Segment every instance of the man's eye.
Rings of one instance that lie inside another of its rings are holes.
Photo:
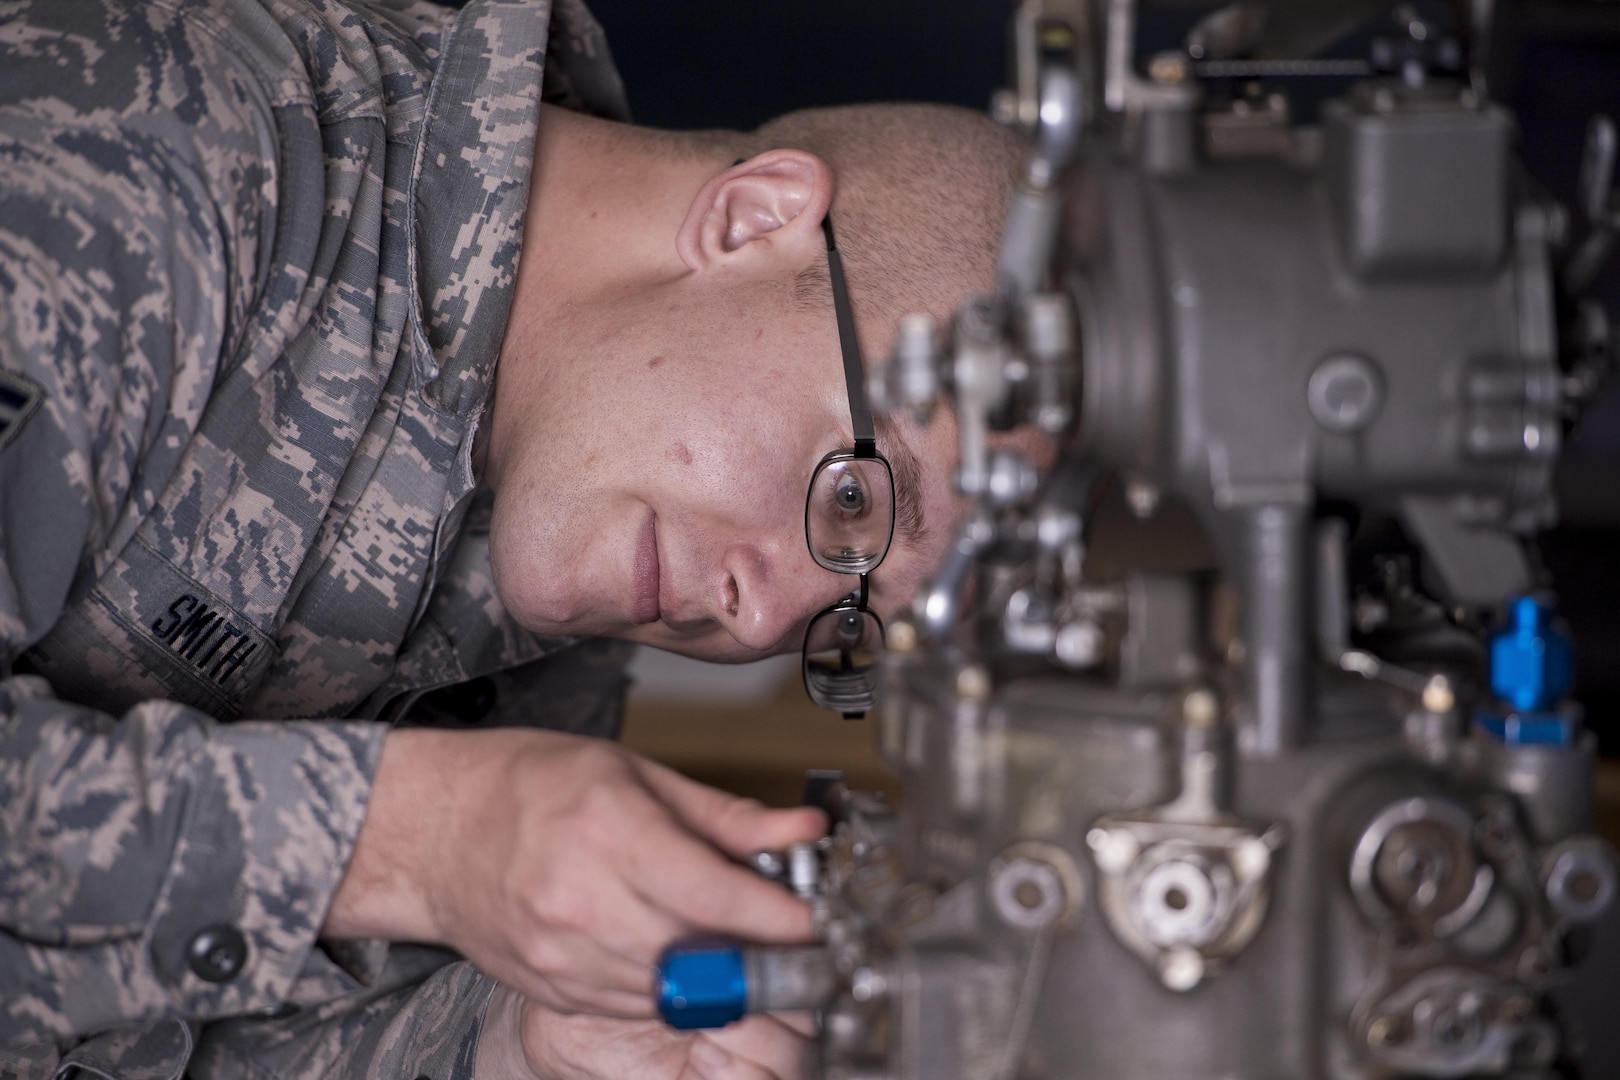
[[[840,512],[846,515],[857,515],[865,510],[867,502],[866,494],[860,482],[852,475],[846,474],[837,484],[833,492],[834,503]]]

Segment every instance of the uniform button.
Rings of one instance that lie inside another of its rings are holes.
[[[187,950],[187,962],[192,971],[201,979],[216,983],[225,982],[239,973],[246,962],[248,950],[247,942],[240,931],[228,924],[217,924],[202,929],[192,939]]]

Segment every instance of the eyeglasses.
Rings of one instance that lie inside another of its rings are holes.
[[[829,214],[822,222],[855,444],[824,456],[813,472],[806,503],[806,535],[811,555],[822,568],[859,577],[858,587],[842,600],[817,615],[808,626],[803,653],[803,675],[806,692],[816,704],[854,718],[862,715],[875,704],[873,669],[884,639],[881,621],[868,608],[868,574],[883,560],[892,540],[895,523],[895,496],[892,472],[886,459],[878,451],[842,264]]]

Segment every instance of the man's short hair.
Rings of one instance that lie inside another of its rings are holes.
[[[1007,189],[1019,154],[1017,138],[977,111],[940,104],[871,104],[801,110],[771,120],[749,136],[752,153],[785,146],[815,153],[831,167],[836,185],[831,209],[858,319],[894,324],[908,312],[925,311],[943,320],[968,292],[991,288]],[[802,274],[796,291],[806,305],[831,305],[824,263]]]

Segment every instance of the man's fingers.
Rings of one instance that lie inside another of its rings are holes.
[[[797,1010],[784,1012],[776,1012],[767,1014],[773,1019],[800,1035],[808,1039],[815,1036],[818,1029],[814,1013],[809,1011]]]
[[[690,1043],[688,1060],[692,1070],[702,1080],[782,1080],[764,1066],[732,1053],[703,1035],[699,1035]]]
[[[646,784],[691,830],[734,857],[743,858],[757,851],[782,848],[797,842],[815,840],[826,833],[827,816],[817,808],[769,809],[756,801],[735,796],[689,779],[663,766],[645,759],[637,759],[637,765]]]
[[[672,826],[649,851],[649,863],[641,869],[637,887],[647,902],[660,907],[695,929],[718,932],[756,941],[805,941],[812,933],[812,917],[808,906],[774,883],[726,859],[690,835]]]
[[[591,937],[578,933],[547,933],[543,931],[531,938],[532,949],[493,957],[472,957],[485,971],[560,1012],[591,1012],[628,1018],[644,1018],[652,1015],[652,994],[657,980],[650,958],[644,962],[617,953]],[[674,922],[665,922],[665,934],[674,933]],[[647,921],[662,922],[649,914]]]
[[[587,1015],[562,1015],[531,1000],[524,1004],[521,1031],[523,1052],[534,1080],[664,1080],[692,1077],[693,1071],[688,1062],[690,1036],[669,1028],[660,1021],[630,1021]]]
[[[720,1030],[702,1032],[692,1046],[690,1061],[709,1080],[799,1080],[804,1074],[809,1041],[771,1015],[748,1016]]]
[[[656,1016],[656,1005],[652,991],[631,991],[603,987],[567,977],[558,977],[539,981],[535,992],[528,996],[536,1002],[561,1015],[583,1014],[630,1020],[650,1019]]]

